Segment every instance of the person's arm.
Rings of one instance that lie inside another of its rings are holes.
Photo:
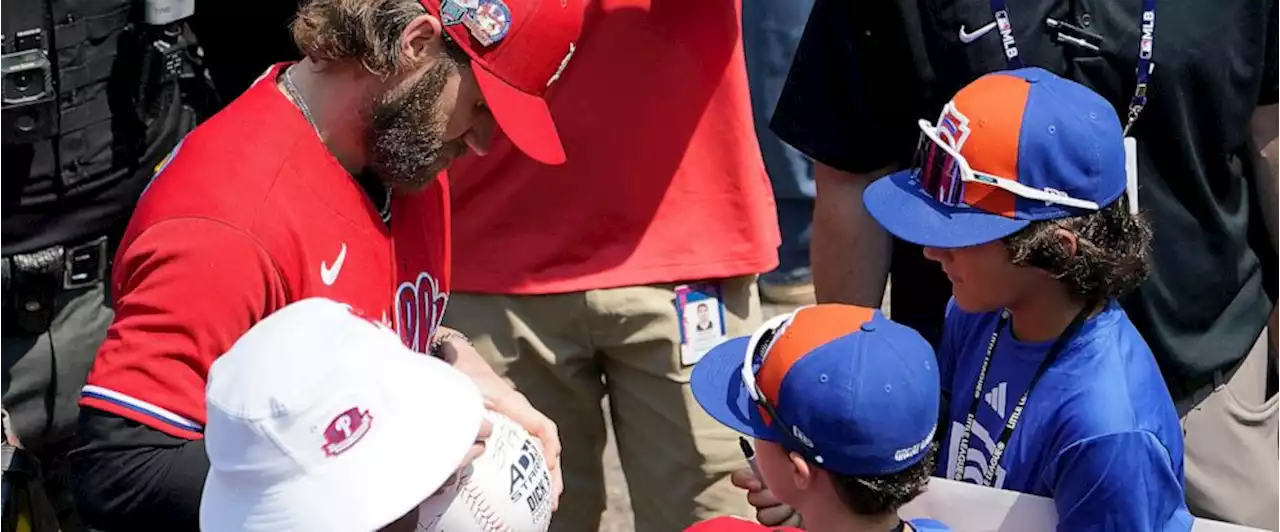
[[[1280,155],[1280,145],[1277,141],[1280,106],[1274,103],[1257,107],[1252,118],[1251,127],[1253,139],[1267,168],[1258,173],[1255,185],[1260,205],[1274,251],[1280,252],[1277,235],[1277,212],[1280,208]]]
[[[1256,108],[1251,121],[1251,131],[1254,143],[1260,151],[1261,161],[1268,167],[1256,175],[1255,191],[1259,198],[1259,206],[1262,210],[1273,248],[1273,252],[1280,252],[1277,239],[1277,196],[1280,192],[1277,175],[1280,171],[1280,156],[1277,152],[1277,113],[1280,109],[1276,104],[1280,97],[1280,53],[1277,49],[1278,31],[1280,24],[1280,6],[1273,4],[1269,18],[1263,69],[1264,77]],[[1280,307],[1274,307],[1268,323],[1273,356],[1278,351],[1274,348],[1280,338]]]
[[[472,379],[483,396],[486,408],[505,415],[518,423],[541,442],[552,482],[552,509],[558,508],[559,497],[563,490],[562,474],[560,469],[561,447],[557,425],[549,418],[534,408],[526,398],[497,374],[461,332],[441,326],[436,334],[441,348],[436,354]]]
[[[862,197],[867,186],[876,179],[890,172],[894,167],[888,167],[867,173],[858,174],[842,171],[815,161],[814,174],[816,189],[810,257],[815,290],[819,302],[839,302],[874,308],[879,308],[883,299],[889,272],[892,238],[866,211]]]
[[[1109,434],[1073,443],[1059,453],[1042,474],[1047,485],[1051,486],[1059,520],[1057,530],[1063,531],[1118,530],[1182,532],[1190,531],[1193,518],[1186,507],[1181,475],[1175,472],[1169,452],[1154,434],[1145,430]]]
[[[1261,160],[1268,166],[1258,173],[1255,188],[1274,251],[1280,252],[1277,235],[1277,218],[1280,207],[1280,154],[1280,144],[1277,140],[1280,106],[1273,104],[1259,106],[1254,112],[1251,124],[1253,138],[1261,153]],[[1274,307],[1269,320],[1270,344],[1276,346],[1280,337],[1280,307]]]
[[[194,530],[197,524],[199,503],[208,463],[201,440],[205,415],[204,392],[209,365],[253,324],[285,301],[280,277],[265,251],[250,236],[214,220],[183,220],[159,222],[125,245],[113,272],[116,317],[99,352],[81,397],[81,445],[72,455],[77,507],[88,525],[106,530]]]
[[[204,482],[209,466],[203,440],[188,440],[169,435],[128,419],[92,408],[84,408],[80,414],[79,433],[86,443],[72,453],[73,488],[77,508],[82,519],[96,529],[104,531],[162,530],[179,532],[199,530],[198,511]]]
[[[861,195],[870,182],[892,170],[912,153],[919,136],[915,118],[922,97],[903,16],[896,2],[857,3],[840,0],[828,0],[815,3],[770,124],[772,129],[781,139],[813,159],[816,189],[811,248],[811,263],[817,297],[820,302],[842,302],[871,307],[880,307],[889,270],[892,239],[866,212]]]

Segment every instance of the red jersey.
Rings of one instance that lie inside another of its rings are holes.
[[[236,101],[189,134],[175,150],[141,198],[117,254],[112,277],[116,316],[82,393],[81,404],[128,418],[177,437],[199,439],[205,420],[205,387],[209,366],[255,323],[289,303],[311,297],[324,297],[347,303],[359,312],[395,327],[408,347],[425,353],[442,316],[449,288],[449,227],[447,182],[438,180],[423,191],[394,196],[389,228],[360,185],[329,152],[305,117],[276,87],[278,64]]]
[[[740,2],[625,0],[589,0],[582,34],[564,76],[551,87],[548,102],[568,158],[562,166],[541,165],[522,154],[506,138],[498,136],[485,157],[466,156],[449,168],[454,203],[455,289],[468,292],[538,294],[747,275],[775,268],[779,238],[771,187],[763,166],[753,122],[742,47]]]
[[[801,532],[800,529],[788,527],[772,528],[734,516],[722,516],[696,523],[687,528],[683,532]]]

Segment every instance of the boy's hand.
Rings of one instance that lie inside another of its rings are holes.
[[[743,469],[731,473],[731,483],[735,486],[748,491],[747,500],[756,510],[756,519],[763,525],[770,527],[785,526],[803,528],[801,516],[791,507],[778,500],[762,482],[754,476],[750,469]]]

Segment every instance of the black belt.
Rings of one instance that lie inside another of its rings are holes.
[[[112,248],[109,237],[102,236],[73,246],[58,245],[32,252],[7,256],[2,258],[3,279],[4,327],[8,332],[13,325],[28,333],[37,334],[47,329],[55,310],[56,298],[59,293],[93,286],[105,280],[112,257]]]

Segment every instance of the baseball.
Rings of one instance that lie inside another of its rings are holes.
[[[426,500],[419,508],[418,532],[543,532],[547,530],[551,515],[551,482],[540,442],[512,420],[496,412],[486,412],[493,428],[484,453],[459,475],[458,480]]]

